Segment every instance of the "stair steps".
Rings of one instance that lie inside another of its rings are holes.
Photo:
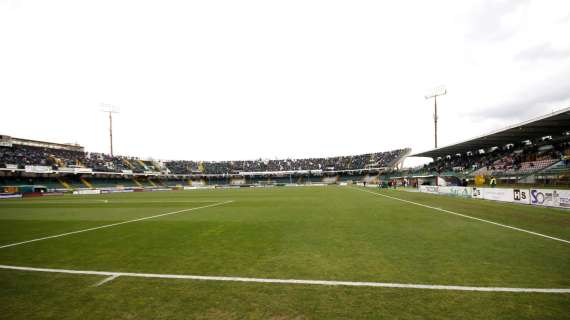
[[[74,188],[67,182],[60,178],[57,179],[60,184],[65,188],[68,190],[74,190]]]
[[[81,176],[80,181],[88,188],[92,188],[90,189],[94,188],[92,184],[84,178],[82,177]]]

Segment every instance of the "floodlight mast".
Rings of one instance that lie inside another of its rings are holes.
[[[436,150],[438,145],[437,130],[438,117],[437,112],[437,97],[440,96],[444,95],[447,93],[447,89],[443,86],[439,86],[439,87],[434,88],[430,94],[426,95],[425,94],[425,99],[429,99],[433,98],[434,100],[434,141]]]
[[[115,106],[110,104],[101,104],[102,108],[102,112],[108,113],[109,119],[109,127],[110,147],[110,154],[112,158],[113,156],[113,146],[112,119],[112,114],[115,113],[119,113],[119,109]]]

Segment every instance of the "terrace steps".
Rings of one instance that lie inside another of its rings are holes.
[[[92,184],[87,180],[85,178],[81,177],[80,179],[81,183],[82,183],[88,188],[94,188]]]
[[[74,190],[74,189],[71,185],[71,184],[61,178],[59,178],[57,179],[60,184],[65,188],[68,190]]]
[[[140,166],[146,170],[148,169],[146,164],[141,160],[137,160],[137,161],[140,165]]]
[[[131,170],[135,168],[133,164],[130,161],[126,159],[122,159],[123,161]]]

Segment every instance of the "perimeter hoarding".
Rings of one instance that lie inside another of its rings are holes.
[[[433,194],[439,194],[439,187],[437,186],[425,186],[423,185],[419,187],[420,191],[421,192]]]
[[[570,208],[570,190],[532,189],[530,191],[530,203],[533,205],[553,207],[564,208]]]
[[[530,204],[529,189],[522,189],[500,188],[480,188],[474,187],[472,193],[472,198],[491,200],[497,201],[517,203],[526,204]]]
[[[530,190],[528,189],[513,189],[513,202],[517,203],[530,204]]]
[[[420,192],[435,194],[457,196],[470,198],[491,200],[505,202],[526,204],[530,204],[530,189],[493,188],[463,187],[454,187],[420,186]],[[567,201],[566,202],[570,208],[570,192],[568,192],[569,196],[561,202]]]
[[[483,199],[498,201],[509,202],[513,202],[513,189],[490,188],[484,188],[483,191]]]
[[[472,196],[472,188],[455,186],[448,186],[444,187],[439,187],[439,193],[444,195],[448,195],[462,197],[471,198]]]
[[[428,193],[433,194],[438,194],[455,196],[471,198],[472,196],[472,189],[467,187],[451,186],[420,186],[420,192]]]
[[[549,189],[493,188],[482,188],[474,187],[468,188],[462,187],[420,186],[419,191],[421,192],[433,194],[458,196],[497,201],[550,207],[559,208],[566,208],[570,209],[570,190]]]

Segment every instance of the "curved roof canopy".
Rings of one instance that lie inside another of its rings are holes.
[[[504,146],[511,143],[516,143],[528,140],[532,140],[551,135],[555,136],[564,134],[566,132],[570,131],[570,107],[514,125],[477,137],[458,143],[426,151],[411,155],[411,157],[429,157],[433,158],[444,157],[448,155],[463,154],[470,151]]]

